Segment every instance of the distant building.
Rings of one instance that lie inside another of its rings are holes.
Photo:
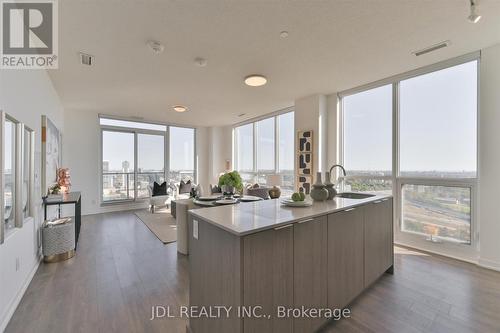
[[[130,163],[127,161],[123,161],[122,164],[122,172],[127,173],[129,172],[130,167]]]
[[[103,162],[102,169],[103,167],[103,172],[109,172],[109,161],[104,160]]]

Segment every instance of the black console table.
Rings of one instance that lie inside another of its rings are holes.
[[[61,218],[61,205],[74,204],[75,214],[75,251],[77,246],[81,225],[81,192],[71,192],[69,193],[63,194],[62,198],[58,199],[50,199],[46,197],[43,198],[44,210],[44,220],[47,220],[47,207],[50,206],[55,205],[59,206],[58,213],[59,218]]]

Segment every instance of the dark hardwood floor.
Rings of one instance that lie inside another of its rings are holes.
[[[36,333],[83,332],[185,332],[186,319],[159,319],[151,321],[151,307],[155,305],[170,306],[173,310],[188,303],[189,274],[187,258],[177,254],[175,244],[163,245],[132,212],[123,212],[84,217],[78,252],[75,258],[61,263],[41,265],[7,328],[5,332]],[[491,271],[458,261],[396,247],[395,275],[385,275],[350,306],[353,317],[329,324],[322,332],[437,332],[500,332],[500,273]]]

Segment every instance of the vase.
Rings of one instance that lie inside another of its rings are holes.
[[[321,172],[317,172],[316,183],[312,184],[312,189],[310,193],[311,198],[315,201],[324,201],[328,199],[329,193],[325,186],[322,182],[321,178]]]
[[[224,196],[231,198],[233,197],[234,193],[234,187],[232,186],[226,185],[222,185],[221,188],[222,191]]]
[[[337,193],[336,188],[335,190],[334,185],[331,181],[329,172],[325,172],[325,180],[324,185],[328,192],[328,196],[327,200],[333,200]]]

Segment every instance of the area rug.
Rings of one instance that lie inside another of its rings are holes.
[[[170,210],[166,209],[161,210],[157,210],[155,213],[151,213],[149,210],[139,211],[134,214],[151,230],[151,232],[161,241],[165,244],[177,241],[177,229],[176,222],[175,218],[170,215]]]

